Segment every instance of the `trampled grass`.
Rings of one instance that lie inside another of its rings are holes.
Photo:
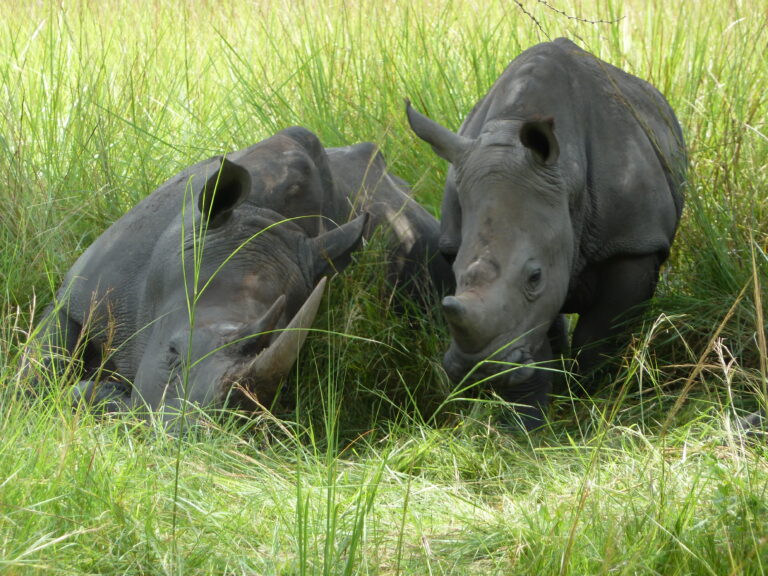
[[[736,410],[765,407],[768,372],[764,287],[768,284],[768,68],[766,60],[768,14],[760,2],[469,2],[382,3],[378,2],[81,2],[0,4],[0,290],[0,568],[9,573],[222,574],[764,574],[768,569],[768,471],[765,442],[748,440],[735,427]],[[291,124],[307,126],[329,147],[370,140],[380,144],[394,172],[414,184],[416,196],[437,214],[446,166],[407,129],[402,101],[407,96],[430,116],[454,128],[522,48],[562,35],[661,88],[678,114],[688,142],[691,164],[684,218],[649,319],[628,347],[612,384],[592,398],[565,395],[555,402],[548,427],[530,436],[497,429],[494,402],[456,398],[439,364],[448,337],[439,311],[396,315],[375,246],[330,285],[323,312],[274,416],[224,417],[180,440],[166,437],[126,416],[102,419],[68,409],[65,381],[54,383],[50,395],[34,401],[24,397],[20,371],[26,335],[78,254],[118,217],[169,177],[198,160],[256,142]]]

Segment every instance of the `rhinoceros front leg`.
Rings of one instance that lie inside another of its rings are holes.
[[[660,264],[658,254],[642,256],[623,256],[614,258],[600,265],[595,272],[594,296],[591,300],[591,306],[579,312],[580,316],[572,338],[572,348],[577,360],[579,373],[583,375],[582,386],[589,392],[595,388],[598,380],[596,371],[613,358],[622,344],[620,336],[632,329],[633,320],[637,319],[642,311],[640,305],[648,301],[653,295],[657,282]]]

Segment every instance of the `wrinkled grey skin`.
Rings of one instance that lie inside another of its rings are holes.
[[[579,320],[571,338],[581,372],[586,374],[614,351],[620,316],[653,296],[660,266],[668,256],[682,210],[686,159],[683,137],[675,115],[662,95],[653,86],[600,60],[563,38],[531,48],[513,60],[484,98],[478,102],[456,134],[407,107],[408,118],[414,132],[450,163],[443,199],[440,248],[452,262],[457,284],[456,293],[442,301],[453,339],[443,361],[451,380],[460,381],[481,361],[491,356],[496,363],[483,362],[470,379],[493,377],[491,383],[504,399],[530,406],[522,411],[529,426],[538,421],[552,386],[546,372],[530,365],[551,360],[565,343],[563,313],[579,313]]]
[[[293,364],[317,310],[327,274],[344,268],[360,243],[366,215],[312,237],[280,214],[251,202],[252,181],[247,169],[228,160],[214,159],[171,179],[106,230],[82,255],[67,274],[54,306],[50,309],[37,336],[46,357],[81,356],[84,367],[80,393],[108,400],[112,409],[126,403],[160,412],[169,421],[186,400],[203,407],[222,405],[239,383],[262,406],[269,406],[279,382]],[[103,389],[91,385],[96,378],[107,380]],[[67,361],[53,360],[53,368],[60,371]],[[96,372],[105,358],[107,374]],[[190,314],[190,301],[196,301]]]
[[[402,288],[406,294],[426,301],[431,291],[446,295],[454,287],[451,268],[439,249],[440,223],[413,199],[407,183],[389,172],[384,158],[374,143],[363,143],[337,148],[324,148],[315,134],[301,127],[291,127],[260,143],[232,154],[228,157],[248,169],[252,179],[251,201],[289,217],[298,217],[297,223],[311,235],[368,213],[370,217],[364,231],[364,239],[370,239],[378,228],[384,229],[390,253],[388,277],[392,284]]]

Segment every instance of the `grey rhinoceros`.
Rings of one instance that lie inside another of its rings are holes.
[[[620,322],[627,312],[653,296],[661,264],[667,259],[682,211],[686,161],[684,141],[677,119],[664,97],[653,86],[593,56],[564,38],[529,48],[511,62],[487,94],[476,104],[456,134],[406,106],[409,122],[414,132],[450,163],[442,206],[440,249],[452,262],[457,284],[456,293],[442,300],[452,337],[443,365],[453,381],[461,381],[474,369],[469,380],[489,379],[502,398],[528,406],[520,411],[529,427],[538,421],[552,387],[547,372],[533,365],[553,359],[553,347],[563,347],[563,313],[580,314],[571,338],[581,373],[588,373],[615,349]]]
[[[389,255],[389,260],[386,272],[389,280],[400,292],[422,307],[428,307],[434,297],[450,293],[454,288],[453,275],[450,265],[439,249],[440,227],[439,221],[413,199],[409,186],[406,182],[389,171],[384,158],[374,143],[361,143],[350,146],[326,149],[336,191],[336,197],[344,200],[335,217],[344,220],[366,213],[370,216],[363,236],[368,240],[378,228],[384,232]]]
[[[207,170],[186,171],[164,184],[106,230],[74,263],[35,337],[57,372],[67,365],[66,357],[79,356],[83,364],[82,396],[93,392],[117,405],[123,402],[162,411],[164,419],[170,420],[186,401],[202,406],[220,405],[239,388],[268,407],[279,383],[293,365],[322,298],[326,275],[346,266],[362,238],[366,214],[311,238],[306,231],[276,212],[249,202],[252,178],[244,167],[220,158],[206,164]],[[106,380],[104,389],[97,390],[90,384],[95,377]]]
[[[325,282],[322,276],[345,268],[363,236],[372,234],[375,225],[389,226],[393,262],[390,272],[395,282],[428,286],[427,263],[432,258],[443,265],[429,264],[436,274],[451,274],[437,248],[440,224],[410,197],[403,182],[388,173],[383,159],[371,143],[329,150],[332,161],[314,134],[296,126],[243,150],[205,160],[177,174],[108,229],[83,254],[68,273],[34,340],[42,345],[50,366],[59,373],[69,364],[64,357],[79,357],[83,364],[83,380],[76,388],[76,397],[91,401],[108,401],[108,409],[143,404],[155,411],[163,407],[168,420],[186,400],[201,406],[219,405],[237,389],[266,406],[271,402],[278,383],[293,364],[317,310]]]

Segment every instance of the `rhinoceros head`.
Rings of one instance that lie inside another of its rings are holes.
[[[407,112],[410,124],[415,133],[451,164],[443,202],[440,246],[447,258],[452,259],[457,286],[455,295],[446,297],[442,303],[453,339],[443,362],[451,380],[460,381],[481,361],[493,357],[473,372],[474,378],[495,376],[493,384],[500,387],[519,385],[532,377],[531,363],[551,356],[546,333],[566,299],[575,247],[569,208],[569,199],[561,178],[558,162],[559,148],[552,119],[505,120],[487,123],[478,138],[469,138],[456,134],[413,110],[409,103]]]
[[[187,401],[202,406],[220,405],[234,394],[238,400],[245,396],[269,407],[281,379],[288,374],[311,327],[323,294],[326,275],[347,265],[360,242],[367,215],[312,238],[303,229],[275,212],[244,201],[252,187],[246,169],[226,160],[195,194],[195,204],[162,236],[152,256],[144,300],[150,310],[144,330],[149,333],[134,382],[132,402],[162,411],[167,420]]]
[[[270,209],[286,217],[305,216],[294,222],[310,235],[315,236],[333,227],[332,219],[349,214],[350,206],[344,202],[344,198],[336,193],[333,178],[325,149],[316,135],[303,127],[290,127],[246,149],[234,153],[231,157],[235,163],[248,169],[251,179],[250,201],[261,207]]]

